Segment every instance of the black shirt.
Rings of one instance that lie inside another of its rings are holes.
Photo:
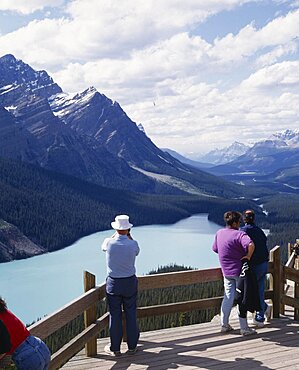
[[[260,264],[269,260],[269,254],[267,246],[267,238],[263,230],[254,224],[244,224],[246,225],[240,228],[242,231],[246,232],[253,242],[255,246],[255,249],[250,261],[250,264],[253,266]]]
[[[0,320],[0,354],[2,354],[8,352],[10,352],[9,351],[11,347],[10,336],[6,327],[2,320]]]

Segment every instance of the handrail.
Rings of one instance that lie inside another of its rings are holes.
[[[86,312],[105,298],[105,284],[89,289],[89,290],[60,309],[29,327],[30,333],[44,339],[84,312]],[[157,274],[138,277],[139,291],[194,284],[212,281],[218,281],[222,279],[222,274],[219,268],[214,269],[196,270],[176,272],[163,274]],[[286,302],[293,305],[298,308],[298,297],[291,299],[284,296],[281,289],[283,277],[291,278],[298,284],[298,272],[287,266],[281,266],[280,259],[280,250],[278,246],[270,251],[269,273],[271,274],[272,282],[269,289],[265,293],[266,298],[272,299],[274,317],[279,317],[279,310],[281,302]],[[52,355],[50,369],[54,370],[66,362],[81,349],[84,345],[97,336],[100,331],[108,326],[109,314],[108,312],[94,322],[86,324],[86,328],[68,343]],[[223,297],[210,297],[203,299],[181,302],[167,303],[167,304],[143,307],[138,307],[137,312],[138,317],[146,317],[171,313],[190,311],[196,309],[202,309],[215,307],[219,307]]]
[[[137,308],[137,315],[139,318],[152,316],[156,316],[173,313],[186,312],[198,309],[205,309],[220,306],[223,298],[223,296],[219,297],[207,298],[196,300],[187,301],[181,302],[171,303],[159,305],[150,306],[142,307]]]
[[[143,290],[161,288],[178,286],[183,285],[188,285],[207,282],[222,280],[222,273],[220,268],[212,268],[214,269],[193,270],[174,272],[163,274],[156,274],[138,277],[138,282],[139,290]]]
[[[86,343],[91,339],[97,336],[98,333],[108,325],[109,319],[109,313],[107,313],[104,315],[94,323],[80,333],[68,343],[51,356],[50,370],[53,370],[58,368],[72,357],[83,348]]]
[[[52,314],[35,323],[29,327],[31,334],[37,336],[42,339],[44,339],[77,317],[97,301],[103,299],[105,296],[105,283],[96,288],[92,289],[75,299]]]
[[[282,268],[283,280],[285,283],[285,287],[282,288],[281,305],[281,310],[284,314],[285,306],[287,305],[294,308],[294,319],[298,321],[299,319],[299,263],[299,258],[295,250],[293,250],[293,246],[289,243],[288,247],[289,253],[289,258],[286,264]],[[291,286],[289,282],[294,282],[294,289],[293,296],[288,295],[289,290]],[[298,238],[296,241],[296,245],[298,245]]]
[[[285,265],[287,267],[294,267],[295,260],[297,256],[296,257],[295,251],[293,251]]]

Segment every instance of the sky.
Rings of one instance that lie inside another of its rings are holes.
[[[192,158],[216,148],[223,148],[236,141],[248,144],[267,138],[274,132],[299,128],[299,0],[143,0],[0,0],[0,55],[12,54],[37,70],[46,70],[66,93],[81,92],[91,86],[114,101],[118,102],[130,118],[138,124],[142,124],[147,134],[157,146],[174,150]]]

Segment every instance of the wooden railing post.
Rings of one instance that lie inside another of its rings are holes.
[[[297,299],[299,299],[299,284],[297,283],[295,283],[294,296]],[[294,308],[294,320],[299,321],[299,310],[298,308]]]
[[[86,328],[90,325],[96,322],[97,317],[95,316],[97,315],[96,310],[96,305],[94,305],[88,309],[84,312],[84,320],[85,328]],[[86,292],[91,289],[96,287],[95,286],[95,275],[92,274],[87,271],[84,271],[84,291]],[[86,356],[93,356],[97,354],[97,338],[95,337],[86,343],[85,348],[86,352]]]
[[[297,282],[295,282],[294,287],[294,298],[295,298],[299,299],[299,283]],[[294,310],[294,320],[299,321],[299,309],[295,307]],[[299,270],[299,256],[297,255],[295,260],[294,267],[297,270]],[[298,243],[299,240],[297,238],[296,242]]]
[[[282,268],[283,274],[283,289],[282,293],[283,295],[287,294],[288,291],[290,287],[288,284],[287,280],[284,275],[285,275],[284,272],[285,271],[284,267]],[[290,267],[288,263],[292,254],[292,244],[290,243],[288,243],[288,250],[287,248],[288,254],[288,260],[285,266],[289,266]],[[285,314],[285,305],[283,301],[283,297],[282,296],[281,309],[280,313],[283,315]]]
[[[270,251],[270,261],[273,262],[273,313],[273,317],[275,318],[279,318],[280,314],[281,292],[282,283],[281,274],[282,269],[281,267],[280,248],[281,247],[277,246]]]
[[[292,253],[292,244],[290,243],[288,243],[288,259],[289,259]]]

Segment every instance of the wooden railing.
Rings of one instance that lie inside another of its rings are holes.
[[[84,272],[84,281],[85,293],[60,309],[29,327],[30,332],[34,335],[39,337],[45,339],[59,329],[83,313],[84,315],[85,329],[65,345],[52,355],[50,369],[53,370],[58,368],[67,361],[85,346],[87,356],[91,356],[95,355],[97,350],[96,339],[99,332],[108,326],[109,318],[109,313],[105,313],[101,318],[96,318],[96,307],[101,300],[105,299],[105,283],[99,286],[95,286],[95,277],[88,272]],[[298,286],[299,280],[299,272],[288,266],[282,266],[280,260],[280,248],[276,247],[271,250],[270,255],[269,269],[270,277],[270,288],[265,293],[265,297],[272,300],[273,306],[273,317],[279,317],[281,309],[281,303],[287,304],[293,306],[298,313],[299,304],[298,296],[293,298],[284,295],[283,286],[283,278],[295,281]],[[214,269],[196,270],[162,274],[158,274],[138,277],[139,291],[145,290],[171,287],[217,281],[222,280],[222,274],[219,268]],[[196,310],[219,307],[223,298],[222,296],[182,302],[177,302],[160,305],[142,307],[138,307],[137,312],[139,318]]]
[[[282,291],[281,304],[281,313],[284,314],[285,312],[285,306],[289,306],[294,308],[294,319],[299,321],[299,254],[298,256],[299,248],[299,240],[297,240],[295,245],[289,244],[288,247],[288,253],[289,257],[287,262],[285,266],[282,266],[282,281],[284,282],[283,286],[281,290]],[[292,293],[293,296],[288,295],[288,290],[293,290]]]

